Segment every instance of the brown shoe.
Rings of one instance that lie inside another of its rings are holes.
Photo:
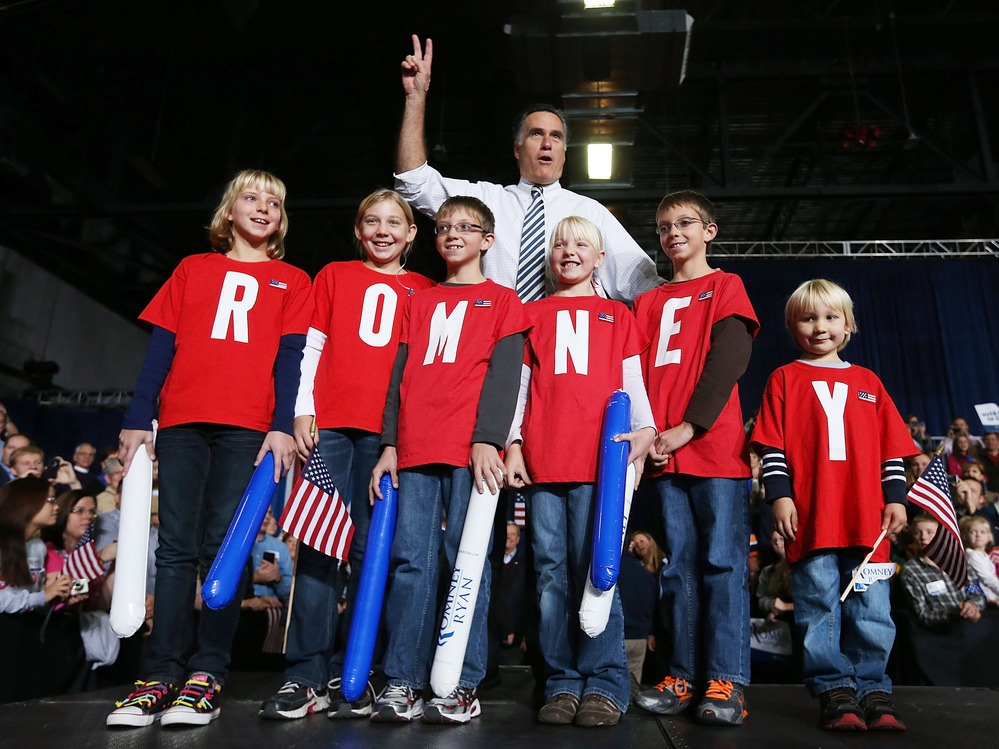
[[[548,699],[539,711],[537,717],[539,722],[554,725],[566,725],[572,723],[580,704],[579,699],[574,695],[567,693],[559,693]]]
[[[583,696],[575,716],[574,723],[579,726],[590,727],[616,725],[622,714],[621,710],[608,698],[599,694],[591,693]]]

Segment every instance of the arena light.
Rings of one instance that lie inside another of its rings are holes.
[[[613,145],[608,143],[592,143],[587,145],[587,169],[589,178],[593,180],[609,180],[612,176],[612,163]]]
[[[615,0],[584,0],[584,8],[588,9],[613,7],[615,4]]]

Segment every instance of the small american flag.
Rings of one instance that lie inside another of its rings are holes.
[[[475,307],[492,307],[492,301],[490,300],[477,299],[473,302]]]
[[[925,556],[938,565],[953,581],[958,588],[962,588],[967,580],[967,562],[953,504],[951,500],[947,476],[943,462],[939,455],[935,455],[910,490],[908,494],[908,500],[934,517],[940,524],[936,534],[924,550]]]
[[[614,319],[613,315],[604,312],[600,312],[598,315],[598,320],[613,323]]]
[[[318,551],[341,560],[346,560],[354,530],[352,521],[328,470],[317,450],[313,448],[280,518],[281,528]]]
[[[867,402],[876,403],[876,396],[873,394],[866,391],[858,391],[858,398]]]
[[[270,286],[280,289],[287,289],[287,283],[275,279],[271,279],[269,283]]]
[[[80,546],[73,551],[67,559],[64,572],[75,580],[82,579],[93,581],[105,574],[105,569],[97,554],[95,544],[91,541]]]
[[[525,497],[521,492],[516,492],[514,500],[514,522],[522,531],[526,525],[526,501]]]
[[[713,296],[713,290],[709,291],[703,292],[698,296],[698,301],[703,301],[708,299]]]

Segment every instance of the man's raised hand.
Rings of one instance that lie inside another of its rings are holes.
[[[426,94],[430,87],[433,52],[432,40],[428,37],[425,50],[423,49],[418,35],[413,34],[412,38],[413,42],[413,54],[407,55],[401,65],[403,89],[407,96],[414,93]]]

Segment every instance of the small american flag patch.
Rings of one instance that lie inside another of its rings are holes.
[[[269,284],[271,286],[280,289],[287,289],[287,283],[274,279],[270,279]]]
[[[608,313],[600,312],[598,315],[598,320],[613,323],[614,321],[614,316]]]
[[[703,301],[712,297],[713,295],[713,290],[703,292],[698,296],[698,301]]]
[[[876,397],[874,394],[864,391],[858,391],[858,398],[865,401],[876,403]]]
[[[474,303],[474,307],[492,307],[492,300],[476,299]]]

